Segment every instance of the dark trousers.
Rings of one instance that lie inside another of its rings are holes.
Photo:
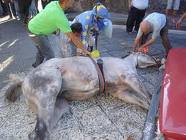
[[[16,15],[16,11],[15,6],[13,2],[10,2],[8,5],[9,9],[8,7],[9,11],[9,15],[12,16],[13,13],[14,18],[15,17],[18,15]],[[12,12],[12,14],[10,13]]]
[[[0,2],[2,9],[2,14],[3,16],[8,15],[8,8],[6,4],[1,0],[0,1]]]
[[[166,53],[166,58],[167,56],[169,51],[172,47],[169,40],[168,35],[168,24],[166,21],[166,25],[161,29],[160,34],[163,46],[164,46]],[[140,46],[144,44],[144,42],[145,44],[148,38],[148,36],[152,33],[150,33],[145,35],[143,34],[142,36]]]
[[[9,15],[11,18],[13,13],[13,16],[17,17],[16,16],[16,12],[15,7],[13,2],[2,2],[2,0],[0,0],[0,3],[2,7],[3,13],[2,14],[3,16],[8,15]]]
[[[44,1],[42,1],[43,10],[45,7],[49,2],[45,1]]]
[[[31,4],[32,0],[18,0],[18,4],[19,8],[20,18],[22,22],[27,23],[28,18],[29,14],[29,8]]]
[[[29,33],[29,35],[34,43],[37,49],[36,60],[34,64],[31,66],[36,67],[41,64],[44,60],[48,60],[55,57],[54,53],[51,47],[50,40],[49,42],[48,36],[42,35],[36,35]]]
[[[50,3],[52,1],[57,1],[59,0],[55,0],[43,1],[44,0],[40,1],[42,2],[43,9],[44,9],[46,5]]]
[[[128,19],[127,18],[126,28],[127,32],[131,32],[133,31],[133,28],[135,25],[135,29],[134,30],[137,31],[138,31],[140,24],[143,19],[145,15],[146,9],[144,10],[140,10],[132,6],[129,12]]]

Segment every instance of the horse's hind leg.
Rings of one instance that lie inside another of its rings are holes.
[[[52,96],[54,97],[49,97],[49,99],[44,101],[48,104],[43,105],[45,106],[40,105],[40,107],[38,109],[38,114],[37,121],[35,129],[35,133],[40,139],[38,140],[48,140],[49,134],[49,133],[53,127],[57,124],[58,121],[65,112],[69,111],[70,108],[68,102],[61,96],[56,96],[58,97]]]
[[[56,98],[58,96],[51,96],[51,93],[46,92],[43,94],[49,95],[45,97],[41,97],[34,103],[39,103],[35,106],[37,106],[37,120],[35,128],[31,134],[29,135],[29,139],[32,140],[48,140],[49,138],[49,133],[51,129],[51,121],[54,113]]]
[[[41,77],[39,78],[37,82],[41,81],[42,83],[42,84],[36,86],[35,91],[34,89],[32,95],[28,94],[30,95],[30,98],[28,97],[29,100],[32,100],[32,103],[34,103],[37,109],[37,122],[35,128],[35,130],[29,135],[29,139],[32,140],[48,140],[49,138],[49,131],[50,133],[52,126],[53,128],[52,121],[53,123],[52,119],[54,116],[56,100],[58,94],[59,94],[61,87],[62,81],[60,77],[55,76],[51,77],[47,76],[41,80],[43,78]],[[48,82],[46,82],[46,77],[48,78]],[[36,83],[36,78],[35,81]],[[32,86],[31,84],[30,86]]]
[[[29,139],[32,140],[48,140],[49,138],[49,133],[53,127],[57,124],[58,121],[65,112],[69,111],[69,107],[68,102],[61,96],[56,97],[58,98],[53,97],[49,97],[50,99],[44,101],[48,104],[46,105],[39,105],[38,111],[37,122],[35,128],[31,134],[29,135]]]

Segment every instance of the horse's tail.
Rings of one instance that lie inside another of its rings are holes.
[[[2,95],[6,95],[5,96],[8,101],[15,102],[20,95],[22,94],[22,90],[21,89],[22,85],[25,75],[21,74],[10,74],[9,77],[8,83],[5,87],[1,89],[1,95],[4,94]]]

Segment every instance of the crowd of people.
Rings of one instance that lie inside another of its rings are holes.
[[[66,10],[72,7],[75,0],[41,0],[43,8],[39,13],[37,8],[38,0],[27,0],[23,1],[19,0],[0,0],[1,5],[3,9],[3,16],[8,14],[17,18],[20,18],[23,23],[27,23],[29,35],[33,41],[37,49],[36,60],[31,66],[36,67],[44,61],[50,59],[54,57],[54,53],[50,44],[48,37],[49,35],[58,33],[62,36],[62,40],[61,46],[64,54],[64,57],[76,55],[78,50],[80,55],[91,55],[96,46],[96,38],[100,32],[104,32],[108,37],[112,38],[112,23],[110,19],[110,15],[107,8],[100,2],[96,3],[92,10],[86,11],[75,17],[73,21],[69,22],[64,12]],[[131,33],[136,31],[137,35],[133,44],[132,47],[134,51],[139,51],[145,53],[147,52],[149,47],[155,42],[156,38],[160,35],[167,56],[169,51],[172,47],[168,37],[168,24],[167,15],[171,14],[175,21],[174,17],[177,13],[180,4],[180,0],[168,0],[167,3],[166,14],[155,12],[150,14],[145,17],[146,11],[149,6],[149,0],[131,0],[129,4],[129,13],[126,25],[126,32]],[[179,29],[184,18],[186,18],[186,14],[185,12],[175,24]],[[28,21],[29,16],[32,16],[31,20]],[[150,39],[147,37],[152,34]],[[66,45],[70,43],[72,45]]]
[[[1,16],[3,16],[1,17],[9,15],[10,18],[14,18],[19,19],[24,23],[26,24],[30,18],[31,18],[37,14],[39,12],[38,7],[38,2],[40,1],[42,5],[42,8],[44,8],[48,3],[52,1],[53,0],[0,0],[0,4],[2,8],[2,12]]]

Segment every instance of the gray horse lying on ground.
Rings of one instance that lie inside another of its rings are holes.
[[[45,140],[49,139],[49,133],[53,127],[57,122],[68,107],[68,102],[64,99],[71,100],[84,100],[90,98],[95,95],[99,92],[99,81],[97,73],[95,66],[92,62],[89,57],[71,57],[67,58],[55,58],[47,61],[31,71],[23,78],[17,76],[14,80],[7,85],[5,93],[8,99],[12,101],[16,100],[17,96],[14,91],[19,87],[22,87],[22,92],[25,97],[27,102],[33,111],[35,111],[37,115],[37,122],[35,128],[31,134],[29,134],[29,139],[40,140]],[[141,53],[133,53],[123,59],[111,57],[102,57],[103,63],[103,70],[105,79],[106,91],[111,94],[111,95],[129,103],[135,104],[143,108],[148,109],[149,104],[150,100],[150,95],[139,80],[136,68],[136,66],[143,68],[150,66],[156,65],[155,60],[149,56]]]

